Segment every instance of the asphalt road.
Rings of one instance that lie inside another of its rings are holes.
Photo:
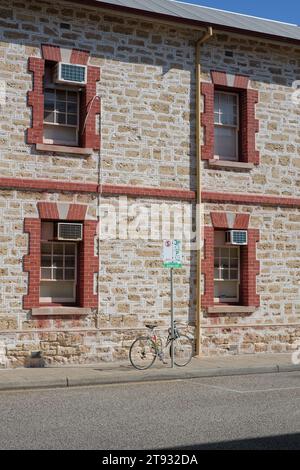
[[[154,383],[105,386],[65,389],[10,392],[0,392],[0,449],[178,449],[300,449],[300,372],[236,377],[227,377],[196,379]]]

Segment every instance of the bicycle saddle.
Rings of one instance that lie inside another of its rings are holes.
[[[153,324],[145,324],[145,327],[150,329],[154,329],[157,325]]]

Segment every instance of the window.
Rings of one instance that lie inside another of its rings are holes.
[[[54,88],[45,88],[44,93],[44,143],[72,145],[78,145],[79,141],[79,92],[74,90],[58,88],[52,87]]]
[[[41,242],[41,279],[40,298],[41,302],[75,302],[76,298],[76,287],[77,255],[77,247],[76,243],[55,242]]]
[[[23,299],[23,307],[27,310],[52,302],[72,304],[82,308],[96,308],[98,301],[97,295],[94,291],[93,282],[98,271],[99,261],[95,253],[95,240],[98,224],[97,220],[86,220],[87,205],[83,204],[65,204],[63,210],[65,218],[61,218],[59,211],[61,209],[56,202],[38,201],[37,206],[39,218],[24,218],[24,231],[29,234],[28,243],[28,253],[24,257],[24,272],[28,273],[28,290]],[[81,222],[83,226],[82,241],[57,240],[57,225],[61,222],[70,224]]]
[[[58,147],[54,151],[87,155],[100,148],[100,137],[98,131],[96,116],[100,114],[100,99],[93,99],[97,94],[97,83],[100,79],[100,67],[88,65],[90,55],[88,51],[70,49],[70,63],[63,63],[62,59],[66,60],[66,50],[62,51],[60,47],[47,44],[42,44],[42,58],[34,57],[29,57],[28,64],[28,71],[32,73],[32,89],[28,91],[27,103],[31,110],[31,126],[27,129],[26,138],[27,144],[35,144],[38,151],[49,151],[52,145]]]
[[[224,160],[232,160],[234,161],[238,160],[239,122],[239,94],[216,91],[214,97],[214,119],[215,141],[215,147],[214,152],[216,158]]]
[[[235,167],[242,168],[245,162],[244,168],[250,169],[255,165],[259,165],[259,151],[256,150],[256,135],[259,131],[259,122],[256,118],[256,105],[259,101],[259,94],[257,90],[251,89],[250,81],[250,77],[242,75],[236,75],[220,71],[211,71],[211,82],[201,82],[201,92],[203,96],[203,111],[201,115],[201,122],[203,129],[203,144],[201,150],[201,159],[211,161],[217,168],[222,166],[222,159],[226,168]],[[238,165],[234,164],[238,161]]]
[[[78,244],[75,242],[55,241],[56,223],[44,221],[41,225],[41,249],[40,284],[40,303],[46,303],[57,302],[76,303],[77,268],[78,262],[77,263]]]
[[[55,82],[55,65],[50,62],[46,62],[44,80],[44,101],[43,124],[43,143],[50,144],[73,146],[79,146],[80,134],[79,130],[80,126],[80,115],[79,115],[81,96],[81,92],[78,86],[70,84],[60,84]]]
[[[240,247],[229,246],[225,244],[225,232],[216,232],[215,235],[214,260],[214,297],[215,302],[239,302],[240,269]]]
[[[249,228],[250,214],[239,213],[210,212],[212,226],[204,226],[203,232],[204,240],[204,257],[201,263],[201,269],[203,276],[203,293],[201,302],[202,308],[208,308],[212,307],[217,303],[219,308],[223,307],[219,303],[235,303],[241,306],[258,307],[260,304],[260,297],[257,293],[256,277],[260,274],[260,263],[257,259],[256,246],[260,238],[259,230]],[[225,238],[226,231],[233,227],[238,230],[247,230],[247,245],[239,246],[233,245],[226,243]]]

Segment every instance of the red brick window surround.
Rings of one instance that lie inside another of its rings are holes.
[[[94,277],[98,270],[98,257],[94,253],[94,242],[97,231],[97,221],[87,220],[86,217],[87,206],[79,204],[62,204],[43,202],[38,203],[39,218],[26,218],[24,222],[24,231],[29,234],[29,248],[28,253],[24,258],[24,271],[28,273],[28,292],[23,299],[23,306],[24,310],[36,308],[44,305],[40,303],[41,240],[41,226],[43,221],[66,221],[81,222],[83,225],[83,239],[78,245],[78,267],[79,277],[77,285],[76,306],[84,308],[97,308],[97,294],[94,294]]]
[[[57,46],[47,45],[42,45],[42,58],[30,57],[28,63],[28,71],[32,72],[33,80],[33,86],[32,90],[28,92],[28,104],[32,109],[32,127],[27,130],[27,143],[44,145],[44,83],[45,69],[48,63],[53,66],[58,62],[63,62],[67,63],[87,66],[87,84],[83,87],[80,93],[79,114],[79,138],[78,147],[84,149],[91,149],[98,150],[100,147],[100,137],[97,130],[96,117],[100,112],[100,100],[96,96],[96,87],[97,83],[100,79],[100,68],[88,65],[90,55],[88,51],[74,49],[66,51]]]
[[[259,130],[259,122],[255,117],[255,106],[258,102],[258,91],[249,88],[249,77],[240,75],[232,75],[224,72],[212,71],[211,73],[212,83],[204,82],[201,85],[201,92],[204,98],[204,110],[201,117],[201,122],[204,129],[204,143],[201,154],[203,160],[215,160],[214,117],[214,99],[216,91],[220,91],[238,94],[239,100],[239,131],[238,146],[239,162],[247,163],[251,163],[255,165],[259,165],[259,153],[256,149],[256,134]]]
[[[211,217],[213,226],[204,226],[204,258],[202,262],[202,272],[205,284],[204,291],[202,298],[202,306],[206,308],[215,306],[214,297],[214,239],[216,230],[226,230],[230,229],[241,230],[247,230],[248,238],[248,244],[241,247],[240,256],[240,289],[239,296],[240,300],[238,305],[249,307],[260,307],[260,298],[256,291],[256,277],[260,271],[260,264],[256,257],[256,244],[259,240],[259,229],[248,229],[249,221],[249,214],[232,214],[221,212],[212,212]]]

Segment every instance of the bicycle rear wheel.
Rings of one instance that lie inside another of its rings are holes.
[[[175,365],[179,367],[183,367],[187,365],[191,360],[193,356],[194,347],[193,342],[188,336],[185,335],[181,335],[175,339],[174,342],[174,361]],[[172,349],[170,344],[170,358]]]
[[[129,354],[129,358],[131,363],[133,367],[139,370],[145,370],[151,367],[154,362],[156,358],[156,351],[150,338],[148,337],[138,337],[132,344],[130,348]]]

